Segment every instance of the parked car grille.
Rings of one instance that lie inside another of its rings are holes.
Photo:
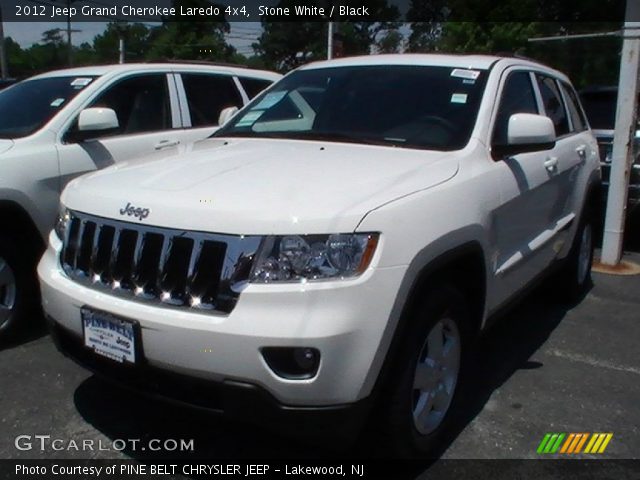
[[[608,185],[610,177],[613,143],[613,139],[609,136],[600,136],[597,138],[601,163],[602,176],[602,180],[605,185]],[[630,185],[637,187],[640,183],[640,139],[636,139],[633,152],[634,160],[630,174]]]
[[[229,313],[234,307],[241,290],[248,280],[254,258],[261,241],[260,236],[238,236],[186,231],[149,226],[97,217],[72,211],[61,253],[60,260],[65,273],[74,280],[92,288],[144,302],[150,302],[166,306]]]

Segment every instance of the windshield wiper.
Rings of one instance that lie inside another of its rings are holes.
[[[372,145],[387,146],[404,146],[404,142],[400,139],[392,138],[394,139],[388,138],[370,137],[358,135],[354,135],[341,132],[329,132],[307,131],[301,132],[286,132],[285,138],[316,140],[337,141],[342,142]]]
[[[389,138],[369,137],[358,135],[354,135],[341,132],[303,131],[262,132],[244,131],[228,132],[223,133],[215,132],[211,137],[226,137],[259,138],[292,139],[308,140],[329,141],[382,146],[408,147],[404,139],[398,138]]]

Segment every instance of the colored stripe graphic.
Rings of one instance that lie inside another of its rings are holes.
[[[589,453],[593,454],[598,453],[603,453],[605,450],[613,435],[612,433],[595,433],[586,448],[584,453]]]
[[[565,433],[560,433],[555,443],[549,452],[555,454],[559,448],[563,439],[565,438]]]
[[[589,436],[589,433],[581,433],[582,437],[580,441],[576,447],[576,449],[574,453],[576,453],[576,454],[581,452],[582,448]]]
[[[593,434],[585,449],[585,453],[591,453],[591,449],[592,449],[599,435],[597,434]]]
[[[557,452],[562,442],[566,435],[565,433],[547,433],[544,437],[537,449],[537,453],[542,454],[553,454]]]
[[[570,433],[561,450],[559,452],[563,454],[566,453],[569,447],[573,441],[575,437],[576,434],[574,433]]]
[[[572,443],[569,448],[567,452],[569,454],[573,454],[575,451],[577,454],[576,449],[578,444],[582,439],[582,434],[576,434]]]
[[[551,434],[549,433],[547,433],[539,445],[537,451],[538,454],[542,454],[547,443],[551,436]]]
[[[598,452],[596,452],[600,454],[604,453],[605,450],[611,440],[613,436],[613,433],[607,433],[605,439],[602,444]]]
[[[582,452],[588,454],[602,454],[606,449],[613,436],[613,433],[556,433],[552,432],[545,434],[537,449],[537,454],[553,454],[557,453],[564,454],[578,454]]]

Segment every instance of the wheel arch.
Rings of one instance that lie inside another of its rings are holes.
[[[28,245],[36,249],[40,252],[44,251],[45,244],[36,225],[31,217],[25,209],[16,202],[9,200],[0,200],[0,224],[4,225],[9,234],[16,237],[20,241],[27,242]]]
[[[487,288],[487,258],[481,240],[482,227],[478,225],[465,229],[467,240],[460,242],[460,231],[450,233],[432,243],[417,254],[409,266],[399,289],[390,317],[368,376],[363,385],[363,390],[367,390],[375,397],[384,387],[388,375],[397,356],[408,326],[412,320],[412,314],[417,305],[422,293],[437,281],[451,282],[470,300],[471,320],[471,330],[476,336],[483,326]],[[453,242],[454,237],[459,242]]]

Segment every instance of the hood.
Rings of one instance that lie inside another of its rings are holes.
[[[155,160],[151,157],[136,161],[122,163],[71,182],[63,195],[63,201],[68,208],[100,216],[153,225],[190,230],[238,234],[328,233],[353,231],[369,211],[396,199],[441,183],[453,177],[459,168],[456,154],[374,146],[308,141],[261,139],[216,139],[202,141],[185,148],[177,155]],[[143,218],[126,214],[127,206],[148,211]]]
[[[15,143],[11,140],[7,139],[0,139],[0,154],[2,154],[6,152],[12,148],[14,144]]]

